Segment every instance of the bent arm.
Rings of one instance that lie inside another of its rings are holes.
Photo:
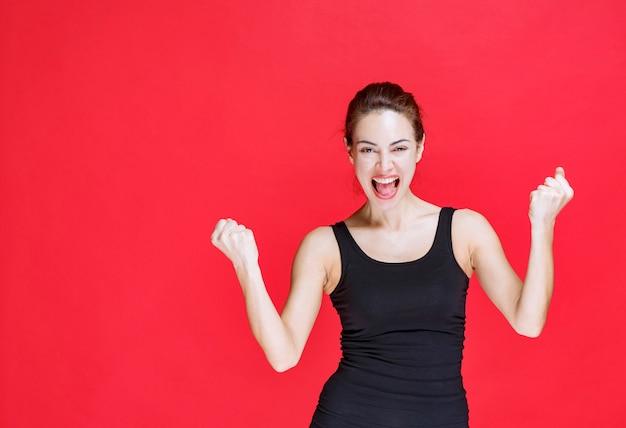
[[[507,260],[499,240],[494,230],[483,217],[475,213],[471,217],[471,261],[483,289],[517,332],[522,335],[536,338],[541,332],[545,324],[554,286],[554,274],[553,251],[554,228],[557,215],[573,196],[573,191],[566,180],[562,168],[557,168],[554,177],[548,177],[542,185],[532,192],[529,213],[531,224],[531,242],[526,276],[523,282],[513,270]]]
[[[295,257],[292,272],[292,282],[290,292],[282,314],[278,312],[267,291],[258,262],[258,255],[251,230],[236,224],[217,233],[219,222],[212,239],[214,244],[227,255],[232,262],[243,292],[247,314],[252,332],[265,354],[272,367],[277,371],[282,372],[296,365],[299,360],[321,305],[322,295],[328,276],[326,272],[328,256],[324,253],[325,233],[321,228],[308,234],[301,244]]]
[[[490,299],[502,313],[517,333],[530,337],[537,337],[545,325],[547,314],[553,291],[554,274],[552,245],[553,239],[553,229],[531,228],[531,243],[527,271],[523,282],[509,264],[496,233],[484,217],[474,213],[473,225],[477,243],[472,254],[472,264],[481,285]]]

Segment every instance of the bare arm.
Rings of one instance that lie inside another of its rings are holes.
[[[545,182],[532,192],[529,213],[531,224],[531,243],[527,270],[524,282],[519,278],[508,263],[497,235],[486,220],[475,212],[467,217],[466,230],[470,230],[470,257],[471,263],[485,292],[519,334],[536,338],[541,332],[546,322],[547,314],[553,291],[554,276],[553,253],[554,226],[557,215],[573,196],[573,191],[565,178],[563,168],[557,168],[555,176],[546,178]]]
[[[330,228],[319,228],[308,234],[300,245],[293,264],[291,289],[282,314],[279,314],[266,289],[258,262],[258,252],[252,231],[230,219],[218,221],[211,240],[232,262],[243,292],[249,322],[254,336],[262,348],[269,362],[276,371],[282,372],[296,365],[299,360],[320,308],[324,288],[327,284],[332,263],[334,241]]]

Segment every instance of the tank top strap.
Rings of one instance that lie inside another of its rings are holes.
[[[351,253],[355,252],[355,248],[351,244],[351,238],[345,222],[341,221],[331,225],[331,226],[340,250],[341,268],[341,272],[339,282],[337,288],[342,284],[350,261],[353,258]]]
[[[340,252],[344,255],[350,247],[350,239],[349,232],[346,225],[344,221],[340,221],[332,225],[331,226],[340,249]]]
[[[457,209],[450,207],[443,207],[440,212],[439,221],[433,245],[433,250],[440,254],[445,254],[454,258],[452,243],[452,235],[451,231],[452,219],[454,212]]]

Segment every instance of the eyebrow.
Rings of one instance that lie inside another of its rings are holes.
[[[378,144],[365,140],[360,140],[356,143],[359,144],[367,144],[375,146],[378,146]],[[409,142],[410,144],[410,141],[406,139],[401,139],[391,143],[390,146],[391,146],[404,142]]]

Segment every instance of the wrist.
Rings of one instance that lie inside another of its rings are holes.
[[[539,231],[550,230],[554,230],[555,224],[555,218],[547,218],[539,219],[530,217],[531,229]]]
[[[546,224],[547,223],[538,222],[540,223],[531,223],[531,241],[544,241],[550,243],[552,243],[554,235],[554,223],[550,223]]]
[[[234,268],[237,276],[241,278],[250,276],[260,271],[260,269],[257,261],[242,260],[232,264]]]

